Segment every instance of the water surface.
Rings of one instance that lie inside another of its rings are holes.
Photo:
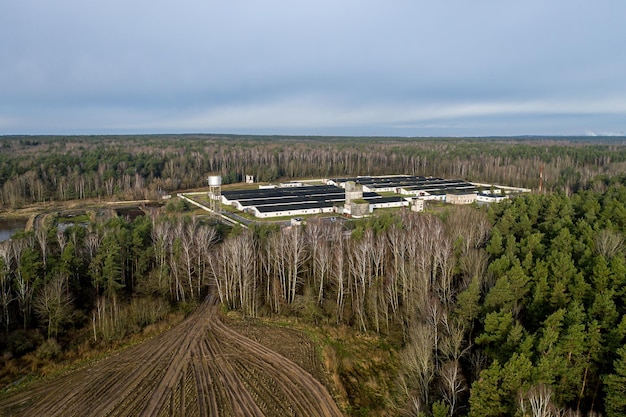
[[[0,242],[7,240],[16,232],[24,229],[27,223],[27,219],[13,218],[0,218]]]

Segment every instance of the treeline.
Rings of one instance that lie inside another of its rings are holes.
[[[597,175],[623,172],[626,167],[626,147],[623,142],[596,138],[588,141],[580,139],[506,139],[484,138],[471,139],[279,137],[206,135],[179,135],[171,136],[150,135],[146,136],[53,136],[0,137],[0,205],[16,207],[31,202],[79,199],[98,197],[135,198],[155,198],[159,193],[204,186],[208,174],[222,175],[224,184],[242,181],[245,175],[254,175],[257,181],[268,182],[282,179],[364,175],[386,175],[396,173],[464,179],[538,189],[542,173],[544,190],[570,193],[588,185],[589,181]]]
[[[83,219],[69,228],[66,224],[58,225],[56,219],[42,222],[34,231],[17,233],[9,240],[0,243],[0,322],[2,329],[0,341],[3,349],[18,357],[36,349],[45,339],[74,345],[74,331],[89,328],[90,337],[96,345],[122,339],[150,324],[157,322],[170,312],[172,306],[183,307],[187,304],[191,306],[208,292],[209,279],[207,266],[208,252],[217,238],[218,229],[194,221],[166,215],[141,216],[132,221],[120,217],[100,218],[91,212],[91,219]]]

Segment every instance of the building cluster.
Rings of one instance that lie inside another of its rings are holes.
[[[448,180],[440,178],[417,176],[406,176],[401,176],[371,177],[368,176],[364,177],[340,178],[327,180],[327,184],[336,185],[345,189],[346,184],[351,183],[362,185],[364,191],[373,192],[392,192],[398,194],[407,196],[418,197],[423,200],[433,200],[446,201],[446,195],[477,195],[478,189],[474,184],[460,180]]]
[[[343,214],[346,200],[346,193],[344,189],[333,185],[306,185],[302,184],[294,185],[290,183],[278,187],[241,190],[223,191],[221,196],[222,204],[230,205],[241,211],[250,213],[259,218],[265,218],[332,213]],[[368,211],[376,208],[408,206],[409,202],[400,196],[386,197],[374,192],[365,192],[360,195],[360,202],[369,206]]]
[[[264,185],[256,189],[222,191],[220,198],[222,204],[232,206],[241,211],[252,214],[258,218],[270,218],[332,213],[354,217],[365,217],[380,208],[406,207],[416,211],[422,211],[426,200],[444,201],[453,204],[470,204],[476,202],[493,202],[508,198],[506,191],[500,188],[492,188],[483,192],[482,186],[464,181],[418,176],[395,176],[373,177],[360,177],[328,179],[324,185],[308,185],[299,181],[276,185]]]

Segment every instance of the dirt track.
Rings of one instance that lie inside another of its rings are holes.
[[[327,389],[308,373],[291,361],[256,342],[242,336],[225,325],[220,318],[216,307],[208,300],[191,316],[174,328],[145,343],[131,348],[88,367],[46,382],[27,391],[12,395],[0,400],[0,415],[5,416],[285,416],[342,416]]]

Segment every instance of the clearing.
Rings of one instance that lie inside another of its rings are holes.
[[[190,316],[178,325],[146,342],[127,349],[94,364],[8,395],[0,400],[0,415],[7,416],[220,416],[317,416],[329,417],[342,415],[328,390],[316,379],[294,362],[253,340],[241,335],[224,323],[213,299],[208,299]],[[309,349],[302,349],[303,362],[315,362],[314,352]]]

